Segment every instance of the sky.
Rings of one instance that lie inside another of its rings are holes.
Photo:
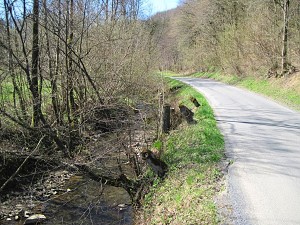
[[[143,9],[147,16],[148,15],[153,15],[158,12],[165,11],[170,9],[175,8],[179,5],[180,0],[143,0]],[[1,9],[2,11],[2,6],[0,2],[0,19],[2,14]]]
[[[151,14],[155,14],[156,12],[165,11],[174,8],[176,8],[178,4],[179,0],[147,0],[147,7],[152,8],[151,13]]]

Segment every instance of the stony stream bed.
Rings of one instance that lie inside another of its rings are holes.
[[[110,186],[92,180],[77,171],[74,172],[65,170],[58,164],[52,165],[45,172],[41,169],[42,165],[48,163],[48,159],[46,158],[40,165],[33,162],[29,170],[30,176],[34,176],[39,173],[38,178],[29,177],[29,184],[23,185],[19,185],[17,181],[9,190],[5,192],[4,196],[0,196],[0,225],[12,225],[37,224],[34,220],[30,221],[28,218],[35,216],[42,219],[40,224],[57,225],[98,225],[119,224],[126,225],[133,224],[134,210],[131,204],[131,199],[129,195],[123,188]],[[152,128],[145,127],[146,115],[150,110],[149,108],[145,114],[139,113],[134,115],[136,123],[126,131],[122,131],[118,133],[108,134],[99,133],[95,132],[89,135],[89,141],[82,150],[82,155],[74,158],[74,162],[78,163],[89,164],[100,173],[110,177],[115,177],[123,173],[131,179],[136,179],[136,174],[134,168],[129,163],[128,152],[130,149],[130,154],[137,154],[144,148],[151,144],[155,136],[155,130]],[[141,171],[145,171],[146,166],[142,159],[138,159]],[[21,163],[18,161],[17,166]]]
[[[25,193],[12,192],[7,201],[1,204],[0,209],[1,217],[0,224],[7,225],[16,225],[31,224],[27,220],[28,217],[34,215],[44,215],[46,218],[42,224],[56,225],[61,224],[93,224],[97,225],[112,224],[132,224],[132,208],[130,204],[130,198],[124,189],[105,185],[101,185],[101,183],[90,180],[80,175],[70,174],[66,171],[56,171],[50,175],[49,179],[42,184],[40,183],[36,184],[34,189]]]

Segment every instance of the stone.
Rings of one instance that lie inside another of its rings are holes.
[[[127,205],[125,204],[119,204],[118,206],[120,211],[125,210],[127,207]]]
[[[45,219],[46,221],[46,216],[42,214],[35,214],[31,216],[25,220],[24,225],[36,224],[44,221]]]
[[[30,216],[29,217],[30,212],[26,211],[24,211],[24,216],[25,218],[29,218]]]
[[[16,207],[16,209],[22,209],[23,207],[23,205],[21,204],[17,204]]]

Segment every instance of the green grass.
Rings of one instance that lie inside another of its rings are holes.
[[[2,93],[1,100],[6,101],[12,101],[13,99],[13,84],[11,82],[7,82],[1,87],[2,89]]]
[[[248,78],[244,80],[243,80],[238,83],[241,86],[251,90],[255,92],[260,93],[273,98],[276,100],[280,101],[295,108],[300,109],[300,91],[292,90],[287,88],[281,87],[280,87],[275,84],[270,83],[268,80],[258,80],[254,78]]]
[[[179,129],[171,132],[165,141],[165,149],[163,158],[169,166],[169,172],[167,178],[162,182],[158,181],[152,188],[150,193],[146,196],[143,211],[143,217],[144,224],[218,224],[217,211],[213,199],[220,187],[219,182],[221,175],[217,165],[218,161],[223,157],[224,143],[223,138],[217,127],[212,110],[202,95],[190,87],[177,81],[168,79],[168,84],[171,88],[177,85],[183,85],[171,99],[176,98],[178,102],[184,104],[190,108],[194,108],[195,115],[194,117],[198,123],[194,125],[181,125]],[[202,104],[197,110],[190,100],[191,96],[196,98]]]
[[[281,78],[276,80],[272,79],[267,79],[251,77],[240,77],[232,75],[225,75],[221,73],[218,72],[214,73],[197,73],[190,75],[193,77],[202,77],[209,78],[221,81],[230,84],[242,87],[257,93],[259,93],[274,99],[275,100],[291,107],[295,109],[300,110],[300,88],[291,88],[286,86],[286,82],[285,78]]]
[[[1,101],[11,103],[9,104],[13,104],[14,96],[14,87],[12,82],[8,80],[4,80],[0,85],[1,85]],[[50,81],[43,80],[45,81],[43,81],[42,96],[42,102],[44,107],[46,107],[51,104],[51,92]],[[25,85],[21,88],[23,88],[22,94],[24,99],[28,101],[30,101],[31,97],[31,93],[27,85]],[[20,87],[19,85],[19,89],[21,89]]]
[[[190,108],[194,108],[195,118],[198,122],[196,125],[191,125],[181,126],[177,131],[172,131],[166,139],[164,144],[165,148],[163,159],[166,161],[170,168],[167,178],[162,182],[157,180],[148,195],[146,195],[141,217],[137,224],[156,224],[219,224],[217,210],[213,200],[217,193],[223,187],[220,183],[221,175],[218,166],[218,162],[223,156],[224,143],[223,138],[217,127],[212,110],[203,96],[190,87],[168,77],[177,75],[170,72],[166,72],[169,87],[181,86],[170,99],[170,101],[184,104]],[[259,79],[251,77],[243,77],[224,75],[220,73],[196,73],[188,76],[197,77],[203,77],[218,80],[226,83],[243,87],[255,92],[260,93],[292,106],[297,109],[300,109],[300,91],[296,89],[291,89],[287,88],[283,85],[279,85],[280,81],[275,82],[265,79]],[[194,97],[201,103],[201,107],[196,110],[190,100],[190,97]]]

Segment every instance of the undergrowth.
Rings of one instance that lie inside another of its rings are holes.
[[[187,106],[195,113],[194,117],[198,124],[191,125],[183,124],[178,129],[171,132],[164,142],[164,149],[163,160],[169,165],[169,172],[164,181],[157,180],[152,187],[150,193],[145,196],[142,212],[136,224],[218,224],[217,211],[213,199],[216,194],[221,188],[220,183],[221,173],[218,167],[218,161],[223,157],[224,142],[221,134],[217,127],[212,110],[202,95],[190,87],[176,80],[168,79],[168,84],[170,88],[180,86],[171,96],[170,101],[178,100],[176,101]],[[190,96],[195,98],[202,104],[198,109],[193,104],[190,100]]]

